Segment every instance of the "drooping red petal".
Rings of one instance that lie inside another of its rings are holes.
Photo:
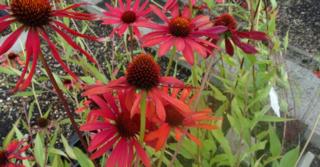
[[[95,15],[91,14],[83,13],[76,12],[60,11],[59,12],[57,11],[53,13],[52,12],[52,16],[61,17],[65,17],[78,20],[94,20],[96,19]]]
[[[9,8],[9,6],[0,4],[0,10],[4,10]]]
[[[101,148],[97,149],[97,151],[93,153],[90,157],[90,159],[95,159],[101,156],[107,152],[109,150],[110,150],[115,143],[118,139],[118,137],[114,137],[114,138],[106,142]]]
[[[173,45],[173,43],[175,40],[171,37],[168,38],[168,39],[161,44],[160,45],[158,51],[158,55],[161,56],[165,55],[170,49]]]
[[[161,85],[167,86],[178,87],[183,88],[184,86],[184,82],[177,79],[178,78],[172,77],[160,77],[160,81]]]
[[[25,42],[26,56],[26,62],[22,72],[19,79],[16,84],[15,89],[14,87],[13,92],[16,92],[19,88],[21,84],[24,80],[24,78],[26,74],[29,67],[30,60],[33,52],[32,45],[32,34],[30,30],[27,35],[26,44]]]
[[[241,38],[246,38],[256,40],[268,40],[268,38],[266,34],[267,33],[256,31],[250,31],[248,32],[237,32],[237,35]]]
[[[107,120],[112,119],[110,120],[114,120],[115,119],[115,115],[111,110],[107,109],[97,109],[95,110],[91,110],[89,114],[91,118],[93,116],[101,117],[105,118]]]
[[[186,41],[185,43],[185,47],[183,51],[183,55],[188,63],[191,65],[195,64],[194,63],[194,57],[192,48]]]
[[[156,96],[156,94],[154,94],[152,100],[153,98],[154,103],[155,101],[156,113],[157,115],[161,121],[165,121],[166,116],[166,112],[165,111],[164,106],[159,98],[159,97]]]
[[[139,113],[139,107],[141,100],[141,94],[137,94],[137,95],[134,100],[134,102],[130,111],[130,117],[132,118],[135,114]]]
[[[110,129],[114,127],[108,123],[104,122],[94,122],[92,123],[88,123],[81,126],[80,129],[82,131],[92,131],[102,129]]]
[[[201,142],[198,138],[187,132],[184,133],[187,134],[188,137],[198,145],[200,145],[201,147]]]
[[[125,140],[127,139],[122,138],[116,145],[112,151],[112,152],[110,156],[106,161],[106,167],[117,167],[115,166],[122,167],[120,164],[121,156],[122,158],[123,154],[125,154],[124,150],[126,150],[126,142]]]
[[[251,45],[240,41],[239,37],[235,35],[232,35],[231,38],[235,45],[236,45],[246,53],[250,54],[254,54],[258,52],[255,47]]]
[[[147,134],[145,138],[145,141],[152,141],[156,140],[156,143],[154,147],[157,151],[161,149],[164,145],[166,142],[170,132],[170,126],[166,123],[165,123],[161,125],[158,129]]]
[[[18,38],[21,34],[25,27],[23,26],[22,26],[16,30],[7,37],[0,47],[0,55],[2,55],[8,51],[14,44],[17,40]]]
[[[58,28],[56,26],[50,25],[51,28],[55,31],[64,39],[65,39],[68,44],[75,49],[79,51],[86,56],[88,60],[96,64],[97,64],[96,60],[86,51],[79,46],[74,42],[73,41],[72,39]]]
[[[56,25],[61,27],[61,28],[65,30],[69,33],[75,36],[76,36],[92,40],[97,41],[101,41],[101,38],[97,38],[97,37],[84,34],[82,34],[72,29],[71,29],[64,24],[60,22],[55,20],[56,21],[53,21]]]
[[[107,141],[108,141],[113,138],[116,134],[116,129],[114,128],[110,128],[112,129],[105,130],[96,134],[92,139],[90,144],[88,148],[88,151],[92,152],[92,151],[96,149],[100,146]]]
[[[162,20],[168,23],[170,21],[168,19],[162,11],[157,7],[153,5],[150,5],[150,7],[155,14]]]
[[[39,55],[41,51],[40,50],[40,42],[39,35],[37,31],[33,29],[30,29],[31,34],[32,46],[31,44],[33,57],[32,64],[32,66],[28,76],[24,82],[22,84],[20,88],[21,91],[25,90],[31,84],[32,78],[35,72],[38,58],[38,54]]]
[[[86,2],[82,2],[80,3],[76,3],[69,6],[65,8],[60,10],[55,10],[58,11],[67,11],[67,10],[76,8],[87,5],[93,5],[90,3]]]
[[[225,38],[225,48],[227,53],[231,56],[233,56],[234,52],[234,51],[231,41],[227,38]]]
[[[57,49],[53,43],[51,41],[45,31],[42,31],[42,35],[43,39],[47,42],[53,56],[58,62],[61,66],[73,79],[77,81],[78,79],[77,75],[72,72],[68,66],[64,63],[59,54]]]
[[[90,98],[93,102],[94,100],[94,103],[98,105],[100,109],[104,110],[107,109],[108,109],[108,105],[104,99],[102,97],[98,96],[90,96]]]
[[[182,12],[182,17],[190,19],[192,14],[191,13],[190,9],[188,7],[184,7],[183,11]]]
[[[177,141],[180,141],[184,134],[179,128],[175,128],[175,137]]]
[[[141,159],[143,163],[145,166],[146,167],[151,167],[151,163],[149,158],[148,156],[141,146],[137,141],[134,140],[132,141],[135,147],[137,153]]]
[[[135,11],[137,11],[138,8],[140,3],[140,0],[136,0],[134,3],[132,10]]]
[[[0,22],[0,32],[1,32],[7,29],[10,25],[11,24],[16,20],[8,20],[10,21],[6,21]]]
[[[14,140],[10,142],[6,149],[6,151],[10,153],[13,152],[18,149],[18,148],[21,143],[21,142],[18,141],[18,140]]]
[[[175,107],[181,111],[188,113],[188,112],[190,113],[192,112],[189,106],[183,102],[179,100],[164,93],[158,91],[158,95],[163,97],[161,98],[164,100]]]

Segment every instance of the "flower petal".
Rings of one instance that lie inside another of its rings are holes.
[[[161,10],[157,7],[153,5],[150,5],[150,7],[155,14],[162,20],[168,23],[170,21],[168,19]]]
[[[67,35],[58,28],[55,26],[51,24],[50,27],[60,35],[70,46],[79,51],[86,56],[88,60],[96,64],[97,64],[96,60],[86,51],[78,45]]]
[[[141,159],[143,163],[146,167],[151,167],[151,163],[149,158],[146,153],[141,146],[137,141],[134,140],[132,141],[135,147],[136,151],[138,155]]]
[[[24,28],[24,26],[22,26],[9,35],[1,45],[0,48],[0,55],[2,55],[8,51],[14,44],[17,40],[18,38],[21,34]]]
[[[63,61],[60,56],[57,49],[53,43],[51,41],[46,33],[47,32],[42,31],[42,35],[43,39],[47,42],[53,56],[58,62],[61,66],[69,75],[73,77],[74,80],[78,80],[78,78],[70,69]]]
[[[80,129],[82,131],[92,131],[102,129],[109,129],[113,127],[111,124],[104,122],[94,122],[92,123],[88,123],[81,126]]]
[[[165,55],[170,49],[172,47],[173,43],[175,40],[174,41],[173,37],[169,37],[168,39],[161,44],[160,45],[158,51],[158,55],[161,56]]]
[[[227,53],[231,56],[233,56],[234,52],[234,51],[231,41],[227,38],[225,38],[225,48]]]

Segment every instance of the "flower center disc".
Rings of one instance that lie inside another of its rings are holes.
[[[4,151],[0,151],[0,165],[6,164],[8,161],[8,157],[7,159],[6,152]]]
[[[182,125],[185,118],[177,109],[170,105],[166,105],[168,106],[165,106],[166,117],[166,121],[170,126],[175,127]]]
[[[134,86],[139,89],[148,90],[149,90],[157,86],[158,86],[160,78],[160,68],[158,64],[154,61],[151,55],[145,54],[139,54],[141,55],[137,55],[134,59],[128,66],[126,75],[127,81],[130,85]]]
[[[237,25],[237,23],[234,17],[229,14],[223,14],[221,15],[215,19],[215,24],[216,26],[220,25],[228,27],[230,29],[236,29]]]
[[[173,19],[172,19],[169,24],[169,31],[173,36],[180,37],[184,37],[188,36],[191,31],[191,24],[189,20],[183,17],[177,17]]]
[[[116,126],[121,137],[124,137],[129,138],[134,137],[139,133],[140,129],[140,119],[139,115],[134,115],[133,118],[130,118],[130,112],[121,112],[117,118],[116,121]]]
[[[121,19],[124,23],[130,24],[136,21],[136,13],[132,11],[126,11],[122,14]]]
[[[48,24],[50,20],[51,14],[51,6],[49,1],[47,0],[12,0],[11,3],[10,7],[14,17],[21,23],[27,26],[34,27],[40,27]]]
[[[18,57],[20,56],[14,53],[9,53],[8,55],[8,59],[11,60],[13,60],[17,58]]]
[[[46,128],[49,124],[49,120],[45,118],[39,118],[38,120],[37,118],[36,124],[41,128]]]

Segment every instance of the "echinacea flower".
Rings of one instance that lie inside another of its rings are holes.
[[[215,18],[214,23],[217,26],[221,26],[219,25],[225,26],[228,28],[228,32],[227,30],[223,35],[224,35],[225,45],[226,52],[231,56],[233,56],[234,52],[233,44],[240,48],[242,50],[246,53],[250,54],[254,54],[258,52],[256,48],[250,44],[241,41],[242,38],[247,38],[247,39],[263,41],[268,39],[267,35],[263,32],[255,31],[239,31],[237,28],[237,22],[235,18],[229,14],[225,13]]]
[[[125,94],[121,91],[117,91],[117,95],[113,94],[115,92],[108,92],[98,96],[98,95],[89,96],[89,98],[94,104],[98,106],[96,109],[92,109],[89,113],[87,123],[81,126],[80,130],[84,131],[88,131],[93,133],[90,144],[87,151],[94,152],[90,158],[95,159],[100,157],[107,153],[110,153],[106,161],[106,167],[125,167],[134,166],[134,160],[141,160],[145,167],[151,167],[151,163],[146,152],[144,151],[143,147],[139,142],[138,138],[140,127],[140,116],[138,113],[131,118],[130,113],[125,103]],[[138,158],[133,158],[136,156]]]
[[[178,3],[174,0],[175,1],[167,1],[165,6],[170,9],[171,14],[172,18],[167,18],[164,11],[162,11],[154,5],[150,5],[150,7],[155,14],[165,23],[161,25],[156,24],[148,27],[154,30],[150,33],[142,37],[143,47],[150,47],[155,45],[159,45],[158,53],[159,57],[165,55],[171,48],[175,46],[177,50],[182,52],[183,55],[189,64],[194,64],[194,52],[196,52],[203,57],[207,57],[207,53],[213,50],[208,50],[206,46],[217,47],[217,46],[209,42],[201,37],[208,36],[214,38],[218,38],[217,34],[219,34],[226,31],[226,27],[220,26],[212,27],[208,16],[200,15],[193,18],[191,11],[186,6],[180,14]]]
[[[10,53],[5,55],[5,56],[0,57],[0,62],[1,66],[7,67],[10,66],[14,68],[17,68],[17,66],[23,66],[24,64],[24,63],[21,59],[20,55],[17,53],[10,52]]]
[[[22,155],[28,148],[29,150],[30,145],[24,145],[24,141],[22,141],[15,140],[11,141],[6,148],[2,150],[0,148],[0,167],[24,167],[24,165],[18,163],[18,160],[22,160],[31,159],[31,157],[25,157]],[[13,161],[14,160],[16,161]]]
[[[154,109],[150,107],[155,105],[155,110],[157,115],[161,120],[165,120],[166,115],[163,104],[165,102],[177,107],[183,110],[189,110],[187,106],[183,103],[176,99],[167,95],[167,94],[162,92],[160,86],[167,87],[171,87],[171,86],[183,88],[184,87],[184,83],[173,77],[162,77],[160,74],[160,66],[154,61],[152,56],[148,54],[141,54],[134,57],[133,61],[128,65],[125,76],[111,82],[105,85],[98,85],[90,86],[84,93],[85,96],[104,94],[102,93],[109,92],[115,90],[122,90],[126,91],[126,97],[127,104],[132,104],[131,115],[133,115],[140,112],[139,108],[140,102],[142,98],[143,93],[146,93],[147,101],[151,105],[147,105],[147,116],[149,112]]]
[[[144,25],[148,24],[149,20],[146,16],[151,12],[151,9],[147,7],[149,1],[145,0],[143,4],[140,7],[140,0],[136,0],[133,5],[132,7],[131,4],[131,0],[128,0],[124,5],[122,0],[119,0],[118,3],[119,3],[119,7],[113,7],[106,3],[105,4],[108,9],[109,10],[102,13],[104,13],[104,17],[102,18],[103,22],[103,24],[115,24],[118,26],[112,31],[111,36],[115,33],[116,33],[120,36],[129,28],[131,27],[134,34],[138,37],[140,37],[140,32],[138,28],[140,27],[144,27]]]
[[[185,111],[178,108],[170,104],[165,104],[164,108],[166,113],[166,118],[164,122],[159,121],[161,126],[156,130],[151,132],[146,135],[145,140],[148,143],[152,143],[151,145],[158,151],[163,147],[167,140],[170,134],[170,131],[173,131],[175,135],[175,140],[180,141],[183,136],[186,136],[199,145],[201,144],[200,140],[190,133],[189,130],[191,128],[200,128],[208,130],[216,129],[218,127],[207,122],[209,121],[216,120],[221,120],[220,118],[214,117],[213,118],[211,109],[204,109],[200,111]],[[196,95],[192,95],[192,91],[187,88],[184,89],[180,92],[181,89],[176,88],[172,88],[170,97],[179,98],[180,101],[186,104],[192,104],[194,99],[195,99]],[[166,91],[169,95],[169,89],[166,89]]]
[[[9,14],[1,17],[0,18],[0,33],[6,29],[13,23],[20,23],[21,25],[18,29],[12,32],[0,47],[0,56],[7,52],[14,44],[18,39],[22,32],[27,31],[27,37],[25,45],[26,53],[26,60],[24,68],[14,90],[25,90],[30,84],[37,65],[38,56],[41,52],[40,37],[48,44],[54,58],[59,62],[63,69],[71,75],[75,80],[77,77],[67,66],[62,60],[54,43],[50,39],[47,32],[48,27],[62,37],[69,45],[83,54],[91,61],[95,62],[94,58],[82,48],[75,43],[67,34],[68,33],[72,35],[93,40],[98,40],[97,38],[79,33],[79,32],[69,28],[63,23],[56,19],[54,17],[65,18],[70,18],[78,20],[93,20],[96,18],[91,14],[81,13],[72,11],[72,9],[79,7],[85,3],[80,3],[74,4],[63,9],[53,9],[49,0],[12,0],[8,6],[6,5],[0,4],[0,10],[6,10]],[[25,80],[25,76],[32,60],[32,66],[28,76]]]
[[[317,70],[313,71],[313,74],[318,78],[320,78],[320,70]]]

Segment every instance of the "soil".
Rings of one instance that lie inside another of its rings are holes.
[[[279,7],[280,5],[279,11],[278,24],[281,35],[285,35],[286,32],[289,31],[290,44],[306,51],[311,54],[316,55],[320,55],[320,39],[319,41],[320,35],[320,4],[318,0],[279,0]]]

